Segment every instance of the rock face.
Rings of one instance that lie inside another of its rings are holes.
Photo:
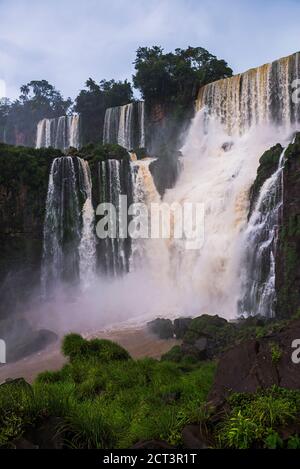
[[[0,270],[0,294],[1,298],[0,311],[0,319],[8,316],[14,310],[18,308],[18,304],[23,306],[31,290],[39,281],[40,276],[39,272],[41,260],[45,203],[47,191],[49,170],[52,158],[61,153],[52,149],[35,150],[30,148],[16,147],[0,144],[0,239],[1,247]]]
[[[296,320],[291,322],[287,327],[283,327],[280,331],[258,340],[249,340],[233,347],[226,352],[224,354],[220,360],[217,370],[214,383],[208,399],[216,405],[222,404],[231,392],[240,392],[253,393],[260,388],[264,389],[269,388],[275,385],[292,389],[300,389],[300,364],[293,363],[292,356],[294,350],[292,347],[293,340],[300,339],[300,320]]]
[[[277,308],[277,317],[291,317],[300,307],[300,266],[299,262],[300,254],[300,134],[298,133],[294,144],[289,146],[286,152],[286,161],[283,176],[283,198],[282,219],[280,224],[278,248],[276,258],[276,288],[278,301]]]

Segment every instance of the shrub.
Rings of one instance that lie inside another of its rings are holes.
[[[130,356],[124,348],[111,341],[103,339],[95,339],[88,341],[84,339],[78,334],[70,334],[64,337],[62,347],[62,351],[65,356],[69,357],[71,361],[78,360],[86,360],[95,358],[103,362],[107,362],[115,360],[126,360],[130,359]]]

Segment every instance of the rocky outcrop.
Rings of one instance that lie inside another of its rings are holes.
[[[260,389],[266,389],[270,388],[274,385],[291,389],[300,389],[300,364],[295,364],[292,360],[292,355],[295,349],[291,346],[295,340],[300,338],[300,319],[292,322],[287,326],[282,328],[278,332],[272,333],[266,337],[260,339],[248,340],[231,348],[224,354],[220,360],[217,370],[214,383],[208,398],[212,402],[217,406],[223,403],[231,392],[246,393],[253,393]]]
[[[250,190],[250,196],[249,194],[250,202],[250,208],[248,218],[250,218],[254,208],[260,191],[264,183],[277,169],[281,153],[283,150],[282,145],[278,144],[273,147],[265,152],[260,159],[257,174],[255,181]]]

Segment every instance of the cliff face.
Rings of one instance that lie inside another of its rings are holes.
[[[300,265],[299,261],[300,257],[300,134],[298,133],[294,144],[289,146],[286,152],[286,161],[283,176],[283,186],[284,184],[282,217],[280,225],[278,248],[276,256],[276,286],[278,302],[277,307],[277,315],[280,317],[289,317],[297,312],[300,307]]]
[[[0,241],[1,245],[0,268],[0,292],[1,296],[0,311],[0,319],[8,316],[12,309],[18,309],[18,305],[23,305],[33,287],[39,283],[42,251],[44,213],[47,190],[49,170],[52,158],[61,153],[52,149],[35,150],[22,147],[12,147],[5,145],[0,145]]]
[[[283,203],[281,211],[277,236],[277,244],[275,252],[275,271],[276,275],[275,285],[277,301],[276,302],[276,316],[279,318],[288,318],[294,315],[300,309],[300,267],[299,263],[300,253],[300,133],[296,137],[295,144],[290,144],[285,153],[286,160],[283,172]],[[250,191],[250,207],[249,218],[254,208],[261,188],[265,181],[276,171],[282,150],[282,146],[278,144],[265,152],[261,158],[256,179]]]

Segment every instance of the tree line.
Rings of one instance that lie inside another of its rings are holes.
[[[134,100],[134,89],[138,90],[143,98],[150,106],[156,103],[160,103],[168,107],[180,118],[184,115],[185,110],[191,106],[200,87],[215,80],[232,76],[232,71],[225,60],[219,59],[201,47],[189,47],[185,49],[177,49],[173,52],[165,53],[161,46],[141,47],[137,50],[134,64],[135,72],[132,78],[132,84],[128,81],[102,80],[98,82],[90,78],[86,81],[85,85],[73,102],[70,98],[64,98],[60,92],[46,80],[34,80],[20,87],[20,97],[13,101],[5,98],[0,101],[0,140],[15,144],[34,145],[37,122],[43,118],[57,117],[78,111],[82,117],[82,129],[84,143],[95,143],[102,140],[101,130],[103,126],[105,112],[107,108],[126,104]]]

